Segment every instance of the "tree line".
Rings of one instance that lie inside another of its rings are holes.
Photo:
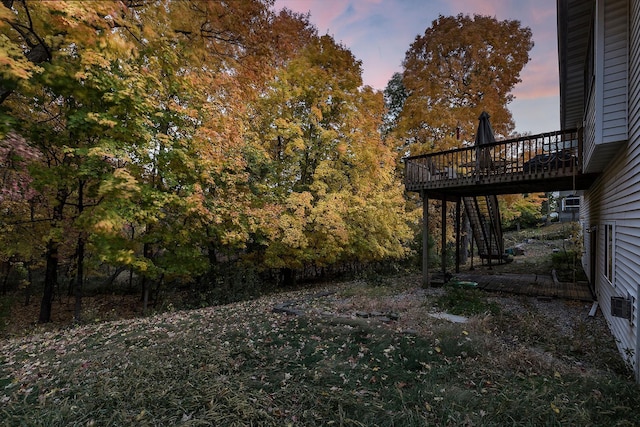
[[[278,272],[282,281],[292,281],[294,271],[407,258],[420,225],[416,202],[404,194],[400,159],[405,153],[439,149],[445,144],[460,144],[449,135],[462,116],[470,125],[489,99],[503,115],[493,127],[507,132],[514,126],[505,103],[531,48],[530,32],[513,22],[458,16],[439,20],[469,27],[504,28],[501,34],[482,33],[495,46],[477,57],[457,56],[471,62],[503,60],[491,70],[472,69],[457,75],[452,68],[441,70],[466,88],[471,100],[444,101],[452,94],[416,87],[414,61],[429,62],[419,37],[406,55],[405,74],[383,93],[362,84],[362,62],[329,35],[320,35],[307,15],[273,10],[272,0],[248,0],[239,2],[182,0],[56,1],[2,0],[0,19],[0,259],[5,267],[4,290],[11,267],[40,274],[43,285],[39,322],[50,322],[54,293],[63,277],[76,295],[75,319],[80,320],[83,289],[88,280],[111,271],[129,271],[136,279],[145,303],[155,287],[189,283],[215,284],[222,265],[251,265],[256,272]],[[436,20],[423,37],[430,41],[441,24]],[[492,87],[479,96],[473,85],[488,83]],[[513,50],[511,64],[498,46]],[[441,64],[454,62],[455,53]],[[470,40],[466,49],[478,49]]]

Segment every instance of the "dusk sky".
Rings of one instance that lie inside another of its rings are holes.
[[[399,72],[406,52],[417,35],[422,35],[439,15],[454,16],[460,13],[488,15],[501,20],[519,20],[524,27],[531,28],[535,45],[530,54],[531,59],[521,74],[522,82],[514,88],[515,100],[508,106],[513,115],[517,132],[533,134],[559,130],[559,99],[556,18],[556,0],[276,0],[274,9],[279,10],[285,7],[296,12],[310,13],[310,20],[317,28],[320,34],[328,34],[351,51],[362,63],[364,84],[383,90],[394,72]]]

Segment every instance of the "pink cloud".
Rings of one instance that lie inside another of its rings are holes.
[[[335,19],[344,12],[346,5],[341,2],[328,2],[320,0],[276,0],[274,6],[276,11],[286,7],[294,12],[305,13],[310,12],[312,21],[320,33],[327,33],[331,34],[330,30]]]

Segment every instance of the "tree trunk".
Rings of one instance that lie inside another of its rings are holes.
[[[26,263],[27,273],[27,279],[28,283],[26,288],[25,291],[25,300],[24,304],[26,308],[30,303],[31,294],[32,288],[32,275],[31,262]]]
[[[156,288],[154,292],[153,301],[154,308],[155,307],[157,307],[159,302],[160,302],[160,296],[164,279],[164,274],[162,274],[158,281],[156,283]]]
[[[52,304],[55,290],[58,284],[59,249],[60,243],[57,238],[53,237],[47,242],[46,249],[46,266],[45,273],[43,297],[41,301],[41,305],[38,322],[41,323],[47,323],[51,321]],[[52,228],[54,229],[59,225],[63,218],[64,209],[68,195],[67,189],[59,188],[56,197],[57,204],[53,209],[53,215]]]
[[[8,286],[8,282],[12,267],[11,268],[11,263],[12,262],[8,261],[4,264],[6,264],[6,272],[3,278],[2,289],[2,295],[6,295]]]
[[[51,321],[52,305],[55,287],[57,283],[58,263],[58,254],[59,244],[55,239],[51,239],[47,242],[46,251],[46,266],[44,284],[44,290],[40,310],[38,322],[41,323],[47,323]]]
[[[26,308],[30,303],[33,284],[32,264],[33,260],[31,257],[30,260],[26,263],[28,284],[25,293],[25,302],[24,304]],[[32,222],[35,221],[35,204],[30,200],[30,219]]]
[[[129,271],[128,288],[127,293],[132,293],[133,285],[133,279],[134,271],[132,266],[129,267]],[[133,224],[130,224],[131,230],[131,241],[133,241],[135,237],[135,228]]]
[[[128,288],[127,294],[128,293],[132,293],[133,285],[133,274],[134,272],[132,267],[129,268]]]
[[[290,268],[283,268],[282,267],[281,272],[282,283],[284,287],[291,287],[295,285],[296,278],[295,277],[295,270]]]
[[[212,269],[216,267],[218,262],[216,252],[216,247],[215,243],[211,242],[210,242],[207,249],[208,255],[209,267],[211,271]]]

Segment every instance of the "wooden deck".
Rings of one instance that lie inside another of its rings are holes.
[[[478,288],[487,291],[531,296],[542,298],[553,298],[583,301],[594,301],[588,283],[584,282],[573,283],[561,282],[555,281],[551,275],[529,274],[483,274],[461,273],[455,275],[455,279],[474,282],[478,283]]]
[[[479,146],[472,146],[424,155],[405,158],[405,186],[408,191],[420,192],[432,198],[444,198],[451,200],[469,196],[587,189],[597,176],[593,174],[585,174],[582,170],[582,132],[575,129],[516,138]]]

